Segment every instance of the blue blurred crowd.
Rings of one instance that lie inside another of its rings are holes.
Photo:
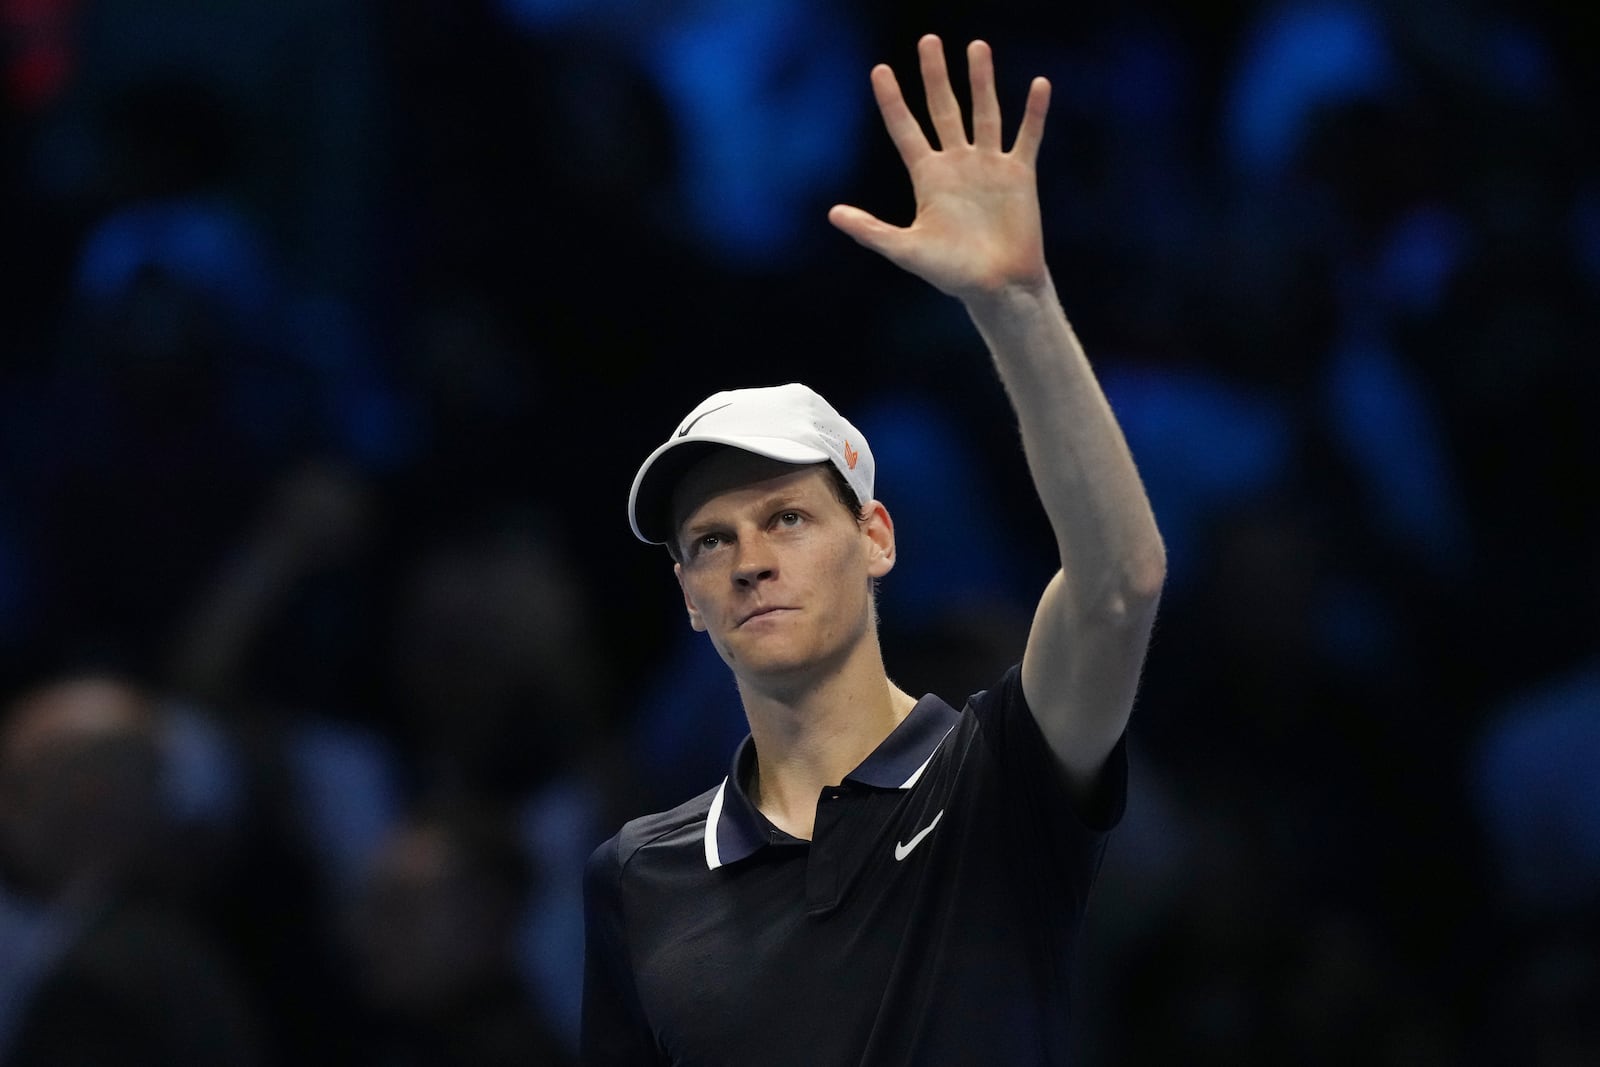
[[[909,69],[918,33],[991,40],[1006,101],[1043,73],[1056,89],[1039,169],[1052,272],[1139,462],[1168,545],[1171,574],[1130,736],[1133,788],[1078,949],[1082,1064],[1593,1064],[1600,1058],[1600,314],[1600,20],[1588,4],[1331,0],[1077,5],[819,0],[216,0],[0,0],[0,1021],[0,1064],[571,1064],[575,1055],[582,957],[580,865],[620,821],[714,785],[744,730],[735,690],[708,644],[687,629],[667,558],[632,541],[622,507],[634,468],[686,409],[717,388],[806,380],[869,434],[902,550],[880,600],[886,660],[898,685],[960,703],[1015,658],[1052,558],[1004,397],[959,306],[842,239],[823,218],[839,200],[903,220],[911,197],[866,86],[872,61]]]

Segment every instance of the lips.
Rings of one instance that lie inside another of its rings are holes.
[[[779,612],[786,611],[791,609],[781,606],[763,606],[754,610],[740,618],[737,625],[741,627],[752,620],[768,615]]]

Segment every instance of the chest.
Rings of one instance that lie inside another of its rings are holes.
[[[997,799],[975,785],[949,781],[934,767],[912,791],[844,787],[819,798],[813,842],[769,844],[755,855],[717,870],[680,871],[657,885],[636,883],[631,898],[649,914],[630,913],[634,970],[640,1001],[661,1045],[675,1063],[856,1063],[881,1033],[914,1034],[944,1000],[958,1001],[973,989],[1016,1002],[1038,985],[1027,964],[1026,941],[1042,942],[1035,880],[1015,862],[1012,838],[997,821]],[[809,1033],[803,1048],[776,1048],[784,1019],[827,1020]]]

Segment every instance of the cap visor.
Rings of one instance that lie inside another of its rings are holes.
[[[831,457],[821,450],[786,439],[743,435],[696,434],[667,442],[654,451],[636,474],[629,501],[630,524],[637,538],[647,543],[664,545],[673,535],[672,497],[677,484],[695,463],[720,447],[730,447],[780,461],[799,465],[830,461]]]

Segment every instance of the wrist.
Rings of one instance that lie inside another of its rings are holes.
[[[982,331],[1025,327],[1041,320],[1064,315],[1053,284],[1047,270],[1035,279],[1009,281],[994,286],[974,288],[961,294],[960,298],[969,315]]]

